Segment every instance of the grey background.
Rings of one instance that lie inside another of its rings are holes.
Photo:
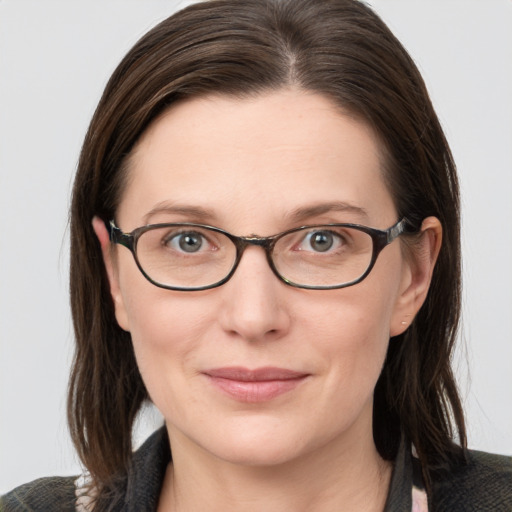
[[[67,212],[71,185],[81,142],[105,82],[124,53],[147,29],[187,2],[156,0],[0,0],[0,493],[41,475],[74,474],[80,470],[68,439],[65,415],[65,394],[73,339],[68,306],[68,271]],[[459,166],[463,196],[463,233],[465,289],[464,320],[460,347],[455,362],[467,412],[471,447],[512,454],[512,111],[512,2],[508,0],[375,0],[370,2],[405,44],[423,73]],[[154,411],[142,419],[135,437],[142,439],[159,420]]]

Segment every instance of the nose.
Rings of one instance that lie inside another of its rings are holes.
[[[269,266],[263,248],[255,246],[251,246],[246,249],[234,274],[228,282],[219,289],[223,295],[220,319],[222,328],[230,334],[251,342],[275,340],[285,335],[290,328],[289,301],[284,298],[292,289],[279,280],[274,274]]]

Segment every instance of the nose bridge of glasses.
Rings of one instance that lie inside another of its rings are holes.
[[[268,247],[271,240],[270,238],[264,237],[252,236],[248,236],[250,237],[238,237],[244,242],[246,242],[242,245],[246,246],[251,245],[263,247],[265,248]]]
[[[246,249],[251,246],[261,247],[264,251],[271,267],[272,267],[271,258],[271,251],[274,241],[274,237],[261,237],[254,235],[250,236],[246,236],[234,237],[234,241],[237,248],[238,257],[237,258],[237,264],[239,263]]]
[[[269,237],[262,237],[255,235],[248,236],[236,237],[235,242],[236,243],[240,259],[244,252],[249,246],[253,246],[260,247],[264,250],[269,259],[272,247],[274,243],[275,236]]]

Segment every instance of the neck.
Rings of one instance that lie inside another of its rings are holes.
[[[333,442],[291,461],[282,464],[266,466],[256,466],[233,464],[200,450],[191,450],[186,439],[180,439],[176,432],[169,433],[173,450],[173,463],[168,466],[159,505],[159,512],[197,512],[205,510],[228,512],[243,510],[249,512],[257,511],[278,512],[286,511],[303,512],[314,510],[318,512],[380,512],[384,510],[391,474],[391,465],[380,457],[370,436],[345,443]]]

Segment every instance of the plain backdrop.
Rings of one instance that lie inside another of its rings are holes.
[[[169,0],[0,0],[0,493],[39,476],[77,473],[80,468],[70,445],[65,416],[65,395],[73,342],[68,303],[68,247],[67,216],[70,189],[83,136],[103,88],[114,67],[134,42],[157,22],[187,3]],[[422,71],[458,164],[463,195],[464,317],[461,344],[455,362],[467,413],[471,447],[512,455],[512,2],[508,0],[373,0],[372,4],[408,49]],[[138,441],[160,420],[152,413],[136,432]]]

